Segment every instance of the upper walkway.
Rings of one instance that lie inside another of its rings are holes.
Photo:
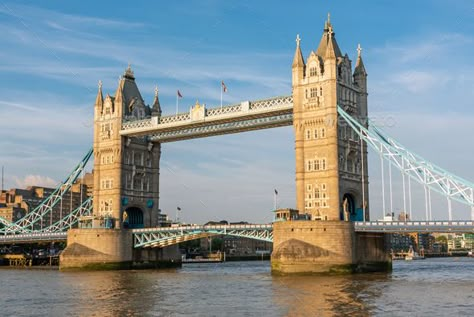
[[[282,96],[255,101],[246,101],[232,105],[207,109],[204,105],[199,105],[198,103],[187,112],[174,115],[159,117],[155,116],[141,120],[124,121],[122,125],[121,135],[126,136],[147,136],[153,141],[162,143],[167,142],[240,132],[292,125],[293,121],[293,100],[292,96]]]

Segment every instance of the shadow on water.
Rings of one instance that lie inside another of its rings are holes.
[[[313,276],[293,276],[273,277],[274,299],[275,303],[279,306],[286,307],[286,312],[287,316],[369,316],[373,314],[374,307],[371,303],[373,299],[380,295],[369,287],[375,283],[385,283],[391,278],[390,274],[361,274],[357,275]]]
[[[159,307],[160,300],[166,297],[165,289],[160,287],[155,287],[156,279],[156,274],[164,276],[177,274],[175,270],[168,271],[120,271],[98,272],[85,272],[69,273],[65,274],[61,277],[66,284],[70,280],[77,285],[74,286],[75,292],[75,298],[69,303],[73,303],[68,316],[144,316],[149,314],[154,311],[160,312],[159,316],[170,316],[173,311],[167,311]]]

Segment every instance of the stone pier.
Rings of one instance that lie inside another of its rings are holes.
[[[60,256],[60,270],[99,270],[122,269],[137,269],[177,267],[181,265],[181,257],[177,246],[172,246],[161,249],[134,249],[132,232],[130,230],[108,229],[72,229],[68,231],[67,244],[66,248]]]
[[[391,271],[391,259],[384,247],[384,235],[371,233],[356,233],[352,222],[332,221],[287,221],[274,223],[274,247],[271,259],[272,273],[277,274],[290,274],[299,273],[303,274],[320,273],[346,273]]]

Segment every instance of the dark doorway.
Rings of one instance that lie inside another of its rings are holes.
[[[144,220],[143,213],[141,209],[137,207],[130,207],[125,210],[125,211],[123,215],[123,227],[132,229],[135,228],[143,228],[144,226]]]
[[[345,220],[345,216],[344,214],[346,211],[347,215],[347,220],[353,219],[356,214],[355,203],[354,197],[350,194],[347,193],[343,195],[342,204],[342,209],[340,215],[341,220]]]

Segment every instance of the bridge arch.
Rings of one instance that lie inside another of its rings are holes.
[[[351,192],[347,192],[343,194],[342,199],[342,203],[340,213],[340,220],[348,220],[346,221],[353,220],[356,216],[356,211],[357,213],[356,206],[356,196],[358,196]]]
[[[134,229],[139,228],[144,228],[144,214],[142,209],[138,207],[134,206],[133,206],[126,208],[122,215],[123,223],[123,227],[126,228]]]

